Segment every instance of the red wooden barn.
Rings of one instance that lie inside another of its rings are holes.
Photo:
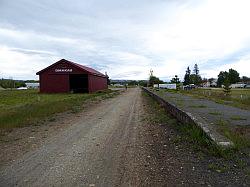
[[[73,62],[63,59],[36,73],[39,77],[40,85],[40,92],[45,93],[66,93],[64,92],[83,93],[90,93],[106,89],[108,88],[107,83],[107,76],[93,69]]]

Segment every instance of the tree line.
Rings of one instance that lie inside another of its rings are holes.
[[[196,85],[200,85],[202,83],[202,79],[199,73],[199,69],[197,64],[194,65],[193,73],[191,75],[191,71],[188,65],[186,72],[184,76],[184,79],[183,84],[186,85],[192,84]]]
[[[7,89],[5,88],[13,88],[26,87],[25,83],[29,82],[30,83],[34,83],[39,81],[31,80],[24,81],[22,80],[14,80],[10,78],[11,79],[2,79],[4,78],[0,79],[0,87]]]
[[[227,86],[242,81],[240,82],[248,83],[250,82],[250,78],[246,76],[244,76],[241,78],[240,79],[239,73],[235,70],[231,68],[227,71],[222,71],[218,74],[218,78],[216,82],[217,83],[217,87],[221,87],[222,85]],[[199,68],[197,64],[195,64],[192,73],[188,65],[184,76],[183,83],[184,86],[187,85],[193,84],[197,86],[201,86],[203,84],[201,83],[209,82],[211,83],[217,79],[212,78],[208,79],[204,78],[201,77]],[[149,82],[149,86],[153,86],[153,84],[160,84],[164,82],[157,77],[152,74],[152,72],[150,73]],[[180,84],[181,82],[177,74],[171,80],[170,82],[173,83]]]

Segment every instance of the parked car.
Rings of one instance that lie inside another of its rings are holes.
[[[189,90],[197,88],[197,86],[193,84],[188,84],[190,85],[183,86],[183,90]]]

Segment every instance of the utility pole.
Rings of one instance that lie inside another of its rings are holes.
[[[154,70],[150,69],[150,76],[153,76],[153,71]]]

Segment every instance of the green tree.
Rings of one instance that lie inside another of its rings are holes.
[[[197,64],[194,65],[193,74],[190,75],[190,83],[197,85],[200,85],[202,83],[202,79],[200,75],[199,74],[199,69]]]
[[[16,89],[17,88],[22,87],[26,87],[26,86],[24,82],[25,81],[16,81],[15,84]]]
[[[15,87],[15,81],[12,79],[1,79],[0,82],[0,86],[4,88],[11,88],[11,89]]]
[[[156,84],[160,84],[164,82],[157,77],[153,75],[153,70],[151,69],[150,71],[149,82],[148,82],[150,87],[153,87],[155,83]]]
[[[231,91],[231,89],[230,85],[231,85],[229,80],[229,76],[228,75],[225,79],[223,85],[224,83],[224,90],[223,91],[227,94],[225,95],[229,95]]]
[[[190,84],[200,85],[202,83],[202,79],[200,75],[191,74],[190,77]]]
[[[195,63],[193,72],[195,75],[199,75],[199,69],[197,64],[196,65]]]
[[[157,77],[152,75],[151,75],[149,79],[149,86],[153,87],[154,84],[160,84],[164,82],[162,81]]]
[[[134,80],[132,80],[128,82],[129,87],[130,86],[134,86],[138,84],[138,82]]]
[[[229,69],[229,72],[225,71],[221,71],[218,76],[217,84],[220,88],[223,84],[225,87],[224,83],[234,84],[235,83],[240,81],[239,73],[235,70],[231,69]]]
[[[228,75],[228,72],[224,71],[221,71],[218,76],[217,82],[217,86],[220,87],[222,86],[226,79]]]
[[[209,78],[208,80],[210,84],[214,83],[212,82],[215,81],[215,78]]]
[[[190,83],[190,76],[191,72],[189,67],[188,65],[186,72],[185,77],[184,75],[184,80],[183,84],[185,85],[189,85]]]
[[[179,84],[180,82],[180,81],[177,75],[176,74],[174,78],[172,78],[171,83],[174,83]]]
[[[235,70],[231,68],[230,70],[229,68],[228,79],[229,83],[232,84],[236,83],[240,81],[239,73]]]
[[[143,80],[139,80],[138,83],[140,86],[146,87],[147,86],[147,82],[149,81]]]

